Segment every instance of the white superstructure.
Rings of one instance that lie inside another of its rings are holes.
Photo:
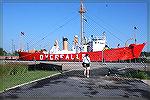
[[[100,36],[102,37],[96,37],[92,39],[93,45],[93,51],[101,51],[105,48],[106,42],[106,37],[104,36]]]

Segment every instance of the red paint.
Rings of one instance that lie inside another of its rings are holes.
[[[98,51],[96,52],[81,52],[77,54],[46,54],[39,52],[32,53],[24,52],[18,52],[19,54],[19,58],[23,60],[40,60],[57,61],[82,61],[82,57],[86,54],[88,53],[90,57],[91,61],[102,61],[102,51]],[[129,47],[115,48],[103,51],[103,56],[106,62],[107,61],[113,61],[124,60],[128,60],[132,59],[137,58],[139,57],[145,45],[145,43],[141,44],[130,44]]]

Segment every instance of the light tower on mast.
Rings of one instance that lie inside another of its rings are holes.
[[[81,22],[80,20],[80,28],[81,26],[80,34],[81,38],[80,36],[81,40],[81,46],[83,46],[83,40],[84,36],[83,38],[84,28],[84,13],[86,12],[84,7],[83,4],[83,0],[80,0],[80,10],[79,10]]]

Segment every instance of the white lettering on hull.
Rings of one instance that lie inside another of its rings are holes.
[[[50,60],[53,60],[53,55],[50,55]]]
[[[71,59],[74,60],[73,55],[71,55]]]
[[[83,59],[86,54],[82,54],[82,59]]]
[[[46,54],[45,57],[48,58],[48,54]]]
[[[64,57],[63,53],[61,56],[60,54],[60,59],[63,59]]]
[[[55,55],[55,60],[59,60],[59,55]]]
[[[69,59],[69,55],[67,54],[65,59],[67,59],[65,60]]]
[[[43,60],[43,55],[40,55],[40,60]]]
[[[79,59],[79,57],[77,53],[76,55],[76,59]]]
[[[68,60],[73,60],[76,59],[74,58],[79,59],[79,55],[77,53],[76,55],[72,54],[66,54],[66,56],[63,54],[58,55],[60,54],[46,54],[44,55],[40,55],[40,60],[44,60],[45,58],[51,60],[61,60],[59,59]],[[82,58],[83,58],[85,54],[82,54]]]

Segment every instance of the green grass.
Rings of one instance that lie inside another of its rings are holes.
[[[26,73],[28,69],[28,65],[27,64],[15,63],[2,63],[4,64],[0,64],[0,76],[5,76],[10,75],[21,74]]]
[[[133,78],[143,79],[147,79],[150,80],[150,72],[148,71],[136,71],[136,70],[133,72],[129,72],[123,75],[124,77]]]
[[[20,74],[10,75],[4,76],[0,76],[0,91],[2,91],[8,88],[21,84],[35,80],[41,78],[51,75],[58,73],[57,71],[27,71],[26,73]]]
[[[149,79],[150,81],[150,71],[148,71],[145,72],[147,76],[148,81]]]
[[[0,65],[0,91],[2,91],[8,88],[10,88],[14,86],[29,82],[37,79],[52,75],[58,73],[58,71],[48,71],[44,70],[46,71],[40,70],[28,71],[28,65],[26,63],[14,62],[1,62]]]

